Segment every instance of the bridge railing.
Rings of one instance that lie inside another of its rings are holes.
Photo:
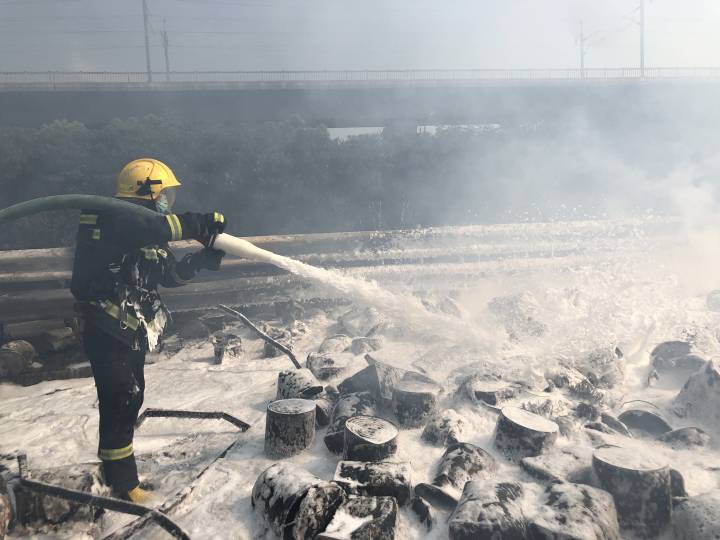
[[[720,79],[720,67],[667,67],[645,68],[644,73],[638,68],[619,68],[557,69],[513,69],[509,70],[489,69],[441,70],[348,70],[326,71],[179,71],[153,73],[153,85],[192,83],[358,83],[441,83],[445,82],[543,81],[612,80],[643,79],[655,80],[662,79]],[[19,86],[62,87],[75,84],[84,85],[120,84],[137,85],[147,84],[147,73],[139,71],[134,72],[88,71],[47,71],[43,72],[0,72],[0,86],[5,87]]]

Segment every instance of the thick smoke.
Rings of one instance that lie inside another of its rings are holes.
[[[637,1],[556,0],[551,2],[472,0],[441,2],[433,0],[372,0],[361,2],[346,0],[295,0],[281,3],[252,0],[150,0],[152,63],[161,72],[164,61],[160,35],[166,18],[173,70],[431,69],[579,67],[577,40],[582,19],[588,36],[587,66],[593,67],[638,66],[639,60]],[[104,0],[11,0],[0,3],[0,64],[4,70],[143,70],[145,66],[141,3]],[[657,0],[647,3],[647,65],[660,66],[716,65],[718,6],[711,0]]]

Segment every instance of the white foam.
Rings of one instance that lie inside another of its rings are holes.
[[[410,295],[405,295],[390,291],[381,287],[375,282],[334,271],[309,265],[294,259],[276,254],[260,248],[242,239],[226,234],[221,234],[216,238],[215,247],[235,256],[272,264],[291,273],[302,277],[319,284],[329,287],[346,298],[365,305],[374,307],[397,323],[401,323],[411,330],[428,333],[459,341],[487,342],[477,328],[449,316],[429,312],[419,299]]]
[[[624,381],[608,392],[617,406],[610,412],[619,413],[622,403],[639,398],[653,403],[665,413],[684,381],[674,388],[646,387],[650,350],[659,342],[674,339],[691,339],[698,344],[698,353],[708,358],[717,353],[718,342],[713,331],[720,326],[720,313],[708,311],[694,275],[686,276],[670,263],[681,256],[674,248],[663,249],[640,237],[639,246],[628,246],[620,257],[590,256],[581,259],[523,259],[520,267],[493,261],[466,264],[482,270],[458,300],[472,321],[492,343],[492,349],[470,343],[452,347],[442,340],[388,338],[375,356],[409,370],[420,364],[446,388],[444,407],[451,407],[466,420],[464,439],[498,456],[497,481],[527,481],[518,468],[508,464],[493,450],[493,436],[498,414],[454,394],[460,374],[501,374],[506,381],[526,381],[534,392],[541,392],[544,370],[557,365],[559,357],[571,364],[597,348],[618,342],[623,350]],[[239,444],[205,474],[187,502],[174,510],[171,517],[196,538],[226,538],[231,531],[239,539],[260,538],[249,499],[252,486],[259,474],[273,463],[263,452],[265,406],[275,398],[278,372],[288,368],[287,357],[263,359],[263,342],[239,326],[234,332],[242,336],[244,353],[217,366],[206,363],[213,347],[187,348],[146,368],[146,407],[197,410],[223,410],[253,425],[244,435],[220,421],[159,420],[144,424],[134,437],[138,456],[152,452],[178,462],[178,475],[188,458],[180,454],[174,441],[186,439],[183,451],[212,458],[221,450],[208,447],[209,433],[241,438]],[[0,452],[27,451],[31,468],[96,461],[98,419],[92,378],[41,383],[27,388],[0,383]],[[653,456],[681,472],[691,497],[719,488],[720,454],[717,447],[674,449],[653,440],[616,437],[597,433],[607,443],[629,447],[638,455]],[[526,292],[531,292],[538,303],[537,317],[548,326],[546,335],[511,342],[502,324],[486,307],[492,298]],[[412,463],[413,483],[432,481],[444,449],[423,443],[420,429],[400,430],[395,460]],[[326,450],[322,436],[317,436],[310,449],[286,461],[325,481],[333,478],[338,459]],[[299,357],[316,350],[325,338],[333,333],[338,313],[327,312],[306,319],[307,331],[293,343]],[[398,539],[447,540],[446,514],[441,516],[434,530],[427,532],[408,509],[403,507]],[[425,267],[382,267],[421,289]],[[547,226],[515,226],[519,245],[547,235]],[[582,231],[600,234],[603,228],[582,224],[575,235],[579,248],[590,251],[594,240]],[[697,259],[689,256],[683,261],[714,276],[715,284],[703,291],[718,288],[715,264],[698,265]],[[592,449],[586,434],[581,432],[557,443]],[[141,465],[140,472],[152,481],[163,481],[149,463]],[[371,286],[357,295],[361,303],[376,305]],[[348,358],[349,374],[366,366],[361,356]],[[672,418],[673,428],[697,424],[697,418]],[[531,499],[523,508],[526,516],[537,510]],[[401,305],[405,295],[394,295],[389,307]],[[400,316],[400,324],[412,323],[416,315]],[[450,265],[442,268],[445,282],[451,281]],[[525,393],[509,403],[516,406],[528,397]],[[458,328],[458,319],[448,319],[445,326]],[[496,265],[495,272],[483,274],[487,264]],[[354,269],[347,272],[360,277],[365,270]],[[382,307],[382,299],[378,311],[389,317]],[[120,519],[116,513],[106,519]]]

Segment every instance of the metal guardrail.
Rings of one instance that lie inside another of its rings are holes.
[[[448,83],[508,81],[581,81],[703,79],[720,79],[720,67],[662,67],[639,69],[641,68],[619,68],[553,69],[512,69],[506,70],[490,69],[438,70],[347,70],[325,71],[192,71],[154,72],[152,84],[147,82],[147,73],[140,71],[131,72],[89,71],[0,72],[0,88],[18,85],[28,86],[63,87],[75,84],[115,84],[160,86],[186,83],[358,83]]]
[[[639,243],[649,250],[652,244],[649,240],[660,241],[677,231],[678,222],[671,218],[649,220],[586,221],[447,227],[393,231],[373,231],[254,237],[246,238],[258,246],[312,264],[403,286],[421,284],[428,289],[460,288],[476,283],[479,277],[494,272],[517,271],[549,264],[566,266],[577,263],[578,257],[616,254]],[[67,248],[0,252],[0,325],[71,317],[75,315],[68,282],[72,265],[72,250]],[[172,311],[199,309],[224,304],[236,305],[267,304],[293,297],[302,289],[304,298],[312,297],[312,285],[301,278],[287,274],[270,265],[232,258],[223,262],[220,271],[201,274],[198,279],[183,287],[167,289],[163,295]],[[178,256],[190,249],[198,249],[189,242],[177,242],[172,247]],[[333,290],[323,290],[322,299],[335,298]]]

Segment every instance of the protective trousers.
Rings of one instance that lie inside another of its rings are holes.
[[[136,351],[94,326],[91,321],[86,321],[84,333],[84,348],[91,365],[96,386],[99,404],[99,448],[98,455],[103,463],[105,481],[117,494],[125,494],[139,484],[133,446],[134,425],[143,402],[145,385],[144,376],[145,351]]]

